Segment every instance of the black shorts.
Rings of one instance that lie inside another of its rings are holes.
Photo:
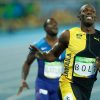
[[[61,84],[59,90],[58,88],[59,99],[62,100],[90,100],[91,93],[93,85],[92,85],[89,87],[85,87],[78,85],[80,84],[71,83],[67,83],[67,85],[66,83],[64,87],[64,84],[62,87]]]

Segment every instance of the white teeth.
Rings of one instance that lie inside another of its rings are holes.
[[[51,22],[50,21],[50,19],[47,19],[47,23]]]
[[[87,17],[87,19],[92,19],[92,17]]]

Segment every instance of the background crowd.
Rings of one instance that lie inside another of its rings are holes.
[[[25,27],[30,28],[42,26],[43,23],[45,19],[49,17],[53,17],[57,20],[60,25],[64,24],[68,25],[70,24],[77,23],[77,16],[76,16],[78,12],[77,12],[81,5],[91,2],[96,8],[98,16],[97,21],[97,22],[100,21],[100,4],[100,0],[80,0],[82,1],[78,0],[0,0],[0,30],[3,31],[9,31],[11,32],[20,29],[27,28]]]

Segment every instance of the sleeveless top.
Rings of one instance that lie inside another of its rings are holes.
[[[63,68],[64,64],[65,52],[64,52],[53,62],[48,62],[44,60],[40,59],[37,59],[38,67],[37,79],[38,78],[44,80],[48,82],[57,82],[58,83],[59,78],[63,72],[64,68],[64,66]],[[52,48],[48,43],[45,38],[43,38],[36,43],[35,44],[36,47],[43,52],[47,52]]]
[[[64,62],[64,72],[61,77],[60,80],[61,81],[65,81],[65,80],[69,82],[72,82],[80,84],[85,83],[82,81],[87,80],[94,80],[92,81],[96,80],[97,70],[95,64],[96,58],[97,56],[100,57],[100,33],[97,29],[96,32],[93,34],[89,34],[82,31],[81,28],[76,27],[69,29],[70,33],[70,38],[68,48],[66,48],[66,52],[67,52]],[[88,81],[87,84],[89,83]]]

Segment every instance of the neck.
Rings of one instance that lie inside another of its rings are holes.
[[[94,34],[95,33],[95,29],[93,25],[89,27],[86,26],[82,24],[81,26],[81,30],[84,32],[91,34]]]
[[[57,36],[51,36],[47,34],[46,36],[46,40],[53,41],[57,40],[58,39]]]
[[[53,37],[49,35],[46,35],[46,38],[45,38],[49,45],[51,45],[51,48],[58,40],[57,36]]]

